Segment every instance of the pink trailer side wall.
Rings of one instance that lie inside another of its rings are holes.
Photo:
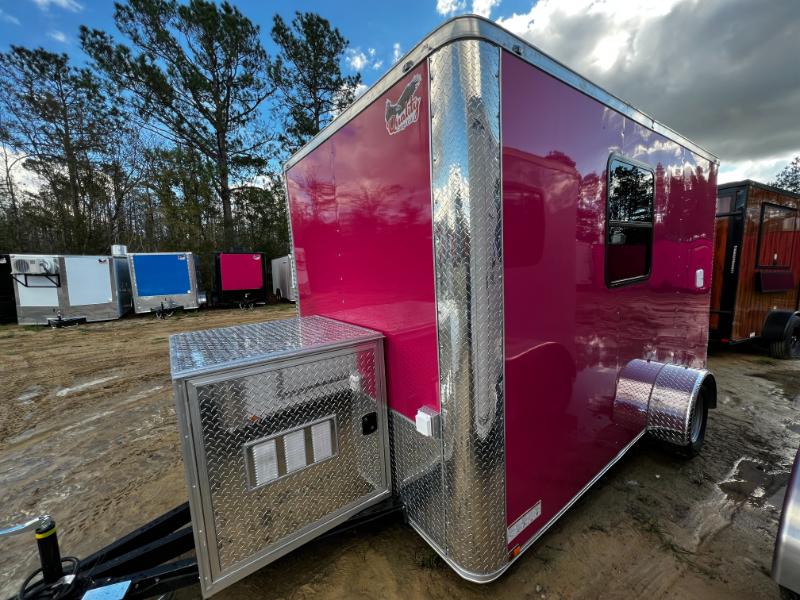
[[[321,315],[380,331],[386,336],[385,355],[389,407],[412,420],[421,406],[439,407],[431,211],[427,69],[425,63],[407,74],[384,95],[286,173],[297,269],[300,313],[304,316]],[[419,82],[416,120],[392,135],[387,131],[385,99],[396,101],[406,87],[417,76]]]
[[[617,426],[611,418],[618,371],[632,359],[645,358],[697,367],[705,367],[716,176],[715,165],[506,52],[502,53],[502,101],[506,439],[506,486],[507,520],[510,525],[540,501],[541,515],[508,544],[510,549],[531,539],[641,433]],[[648,280],[619,288],[607,288],[604,275],[606,184],[608,159],[614,153],[650,165],[656,174],[652,271]],[[704,269],[705,283],[698,289],[695,284],[696,269]]]

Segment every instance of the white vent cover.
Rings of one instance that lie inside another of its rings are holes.
[[[331,416],[304,426],[249,443],[244,448],[246,463],[248,484],[251,489],[262,486],[336,456],[338,452],[336,418]]]

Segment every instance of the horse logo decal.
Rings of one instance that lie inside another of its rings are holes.
[[[406,86],[396,103],[386,98],[385,115],[386,128],[389,134],[393,135],[402,131],[418,120],[421,97],[415,94],[421,83],[421,74],[416,74]]]

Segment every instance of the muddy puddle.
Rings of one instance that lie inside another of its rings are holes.
[[[746,502],[756,507],[762,507],[768,503],[774,508],[781,509],[784,494],[789,480],[791,468],[791,464],[780,464],[780,458],[776,456],[773,466],[757,459],[743,457],[736,462],[730,477],[718,484],[720,488],[728,498],[735,502]]]

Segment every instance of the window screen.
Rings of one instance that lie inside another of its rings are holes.
[[[651,265],[653,232],[654,176],[652,171],[617,158],[610,160],[608,178],[606,240],[606,281],[609,286],[618,286],[642,280],[649,276]]]
[[[765,203],[762,206],[759,236],[758,267],[791,267],[791,259],[794,248],[794,233],[796,225],[797,210],[791,207]]]

